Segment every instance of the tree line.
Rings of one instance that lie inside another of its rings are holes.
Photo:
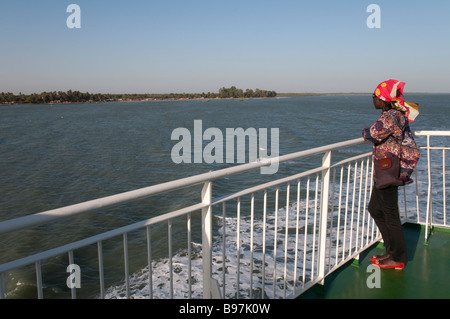
[[[263,90],[257,89],[253,91],[252,89],[246,89],[245,93],[242,89],[238,89],[234,86],[228,88],[223,87],[219,90],[219,94],[218,94],[220,98],[253,98],[272,97],[276,97],[277,93],[274,91]]]
[[[178,93],[156,94],[115,94],[93,93],[74,91],[70,90],[66,92],[60,91],[47,92],[28,94],[19,93],[15,94],[9,92],[5,93],[0,93],[0,104],[31,104],[62,103],[91,103],[117,101],[134,101],[157,100],[201,99],[234,98],[253,98],[276,97],[277,93],[273,91],[262,90],[258,89],[254,90],[250,89],[242,90],[233,86],[229,88],[222,87],[218,93],[211,92],[205,93]]]

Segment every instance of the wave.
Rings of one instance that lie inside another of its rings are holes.
[[[274,216],[267,216],[265,244],[263,240],[264,224],[263,219],[252,220],[250,216],[241,217],[239,225],[237,217],[228,217],[214,216],[218,228],[217,235],[213,240],[212,255],[213,264],[212,269],[213,278],[218,280],[222,292],[224,271],[225,271],[225,298],[249,298],[252,287],[254,297],[262,297],[273,298],[274,279],[275,277],[275,295],[282,294],[285,290],[292,291],[294,287],[294,280],[284,281],[284,278],[294,278],[294,262],[296,257],[295,248],[296,229],[303,230],[305,225],[304,218],[299,217],[298,224],[296,204],[289,206],[287,229],[288,237],[287,250],[285,245],[286,233],[286,208],[278,209],[278,219]],[[181,249],[172,257],[173,277],[173,291],[171,297],[170,273],[169,258],[163,258],[153,262],[151,267],[152,277],[152,291],[150,291],[150,270],[148,266],[131,275],[129,280],[130,298],[147,298],[151,297],[156,299],[177,298],[189,298],[189,262],[187,249]],[[203,292],[202,263],[202,245],[198,243],[192,243],[191,258],[191,298],[202,298]],[[105,294],[105,298],[126,298],[126,285],[123,283],[109,288]],[[310,265],[312,251],[310,247],[307,262]],[[225,245],[222,237],[225,226],[226,236]],[[254,233],[252,247],[250,238],[252,229]],[[299,244],[303,245],[303,239],[299,237]],[[240,228],[238,248],[237,233]],[[223,259],[223,249],[225,249],[225,259]],[[275,258],[275,239],[277,248]],[[261,278],[265,271],[265,280]],[[302,282],[300,276],[296,282]],[[286,262],[286,277],[284,268]],[[251,288],[250,282],[254,283]]]

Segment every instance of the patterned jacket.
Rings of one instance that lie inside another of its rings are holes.
[[[376,122],[371,126],[363,129],[363,137],[365,140],[373,143],[373,158],[378,160],[382,158],[397,156],[401,157],[400,165],[401,167],[400,176],[406,184],[412,183],[410,177],[420,157],[420,150],[417,146],[409,126],[409,123],[405,114],[395,109],[391,109],[383,112]]]

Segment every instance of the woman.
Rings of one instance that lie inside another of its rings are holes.
[[[418,114],[418,108],[417,104],[406,102],[402,97],[405,83],[391,79],[378,85],[373,95],[373,102],[376,109],[382,110],[382,114],[372,126],[363,130],[363,138],[374,144],[373,151],[373,159],[378,160],[390,157],[400,157],[400,173],[398,185],[406,185],[413,182],[410,177],[417,163],[420,153],[409,127],[409,122],[413,122]],[[368,208],[381,233],[386,251],[384,255],[371,257],[372,263],[382,268],[388,268],[403,269],[407,261],[406,247],[398,207],[398,186],[392,185],[381,189],[377,188],[376,176],[374,176],[375,183]]]

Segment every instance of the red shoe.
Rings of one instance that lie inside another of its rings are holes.
[[[403,270],[405,266],[405,264],[403,263],[396,262],[388,258],[378,262],[373,262],[371,263],[378,266],[381,268],[386,269],[393,268],[397,270]]]
[[[370,258],[371,261],[377,263],[390,257],[390,255],[389,254],[385,254],[383,255],[379,255],[371,257]]]

